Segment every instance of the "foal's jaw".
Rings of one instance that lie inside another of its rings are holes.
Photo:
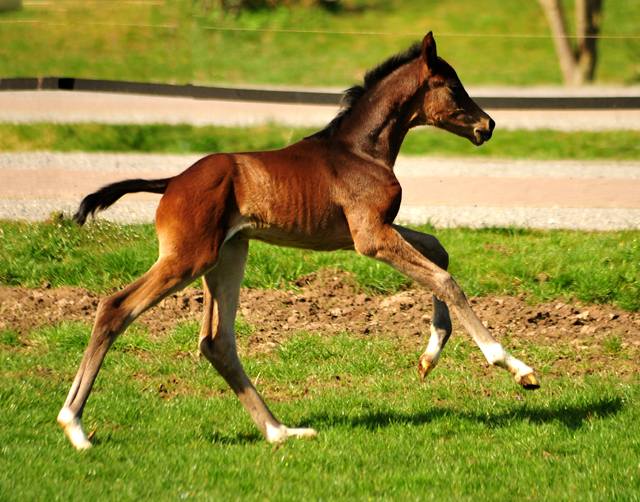
[[[427,125],[432,125],[436,127],[447,131],[463,138],[467,139],[476,146],[480,146],[491,139],[493,131],[495,127],[495,122],[490,117],[486,116],[486,119],[484,118],[478,121],[465,124],[459,124],[452,120],[448,122],[431,122],[427,121]]]

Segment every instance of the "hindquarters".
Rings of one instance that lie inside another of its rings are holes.
[[[170,181],[158,207],[156,224],[160,243],[160,254],[157,261],[146,274],[125,288],[100,302],[90,341],[66,401],[58,417],[58,421],[74,446],[79,449],[91,448],[91,443],[84,431],[81,422],[82,412],[106,353],[119,335],[141,314],[171,294],[185,287],[194,280],[214,268],[220,259],[220,253],[228,233],[228,222],[234,210],[234,200],[232,194],[232,171],[228,169],[202,169],[212,161],[204,160]],[[234,275],[232,271],[222,271],[218,275],[223,278]],[[98,196],[98,201],[107,199]]]
[[[226,155],[214,155],[202,159],[185,171],[171,180],[159,204],[156,214],[156,228],[158,236],[160,257],[173,256],[184,262],[188,263],[194,277],[201,276],[214,266],[218,259],[220,249],[227,238],[233,221],[238,219],[239,215],[234,189],[235,166],[231,157]]]

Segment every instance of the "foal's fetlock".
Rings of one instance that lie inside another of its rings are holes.
[[[431,356],[425,353],[420,356],[417,369],[419,374],[422,379],[425,379],[430,372],[436,367],[436,364]]]
[[[504,368],[513,374],[517,383],[527,390],[534,390],[540,387],[539,381],[533,370],[521,361],[511,356],[501,345],[498,344],[493,346],[490,350],[485,351],[485,355],[490,364]]]

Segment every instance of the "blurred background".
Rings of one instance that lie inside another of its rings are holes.
[[[161,83],[285,88],[296,87],[344,89],[361,79],[364,71],[433,30],[441,56],[456,68],[465,86],[551,86],[593,84],[601,86],[628,86],[640,84],[640,2],[628,0],[431,0],[21,0],[0,0],[0,78],[61,76]]]
[[[595,230],[640,228],[640,0],[225,0],[0,0],[0,218],[41,220],[53,211],[71,212],[80,199],[101,185],[127,177],[157,177],[182,171],[204,153],[281,149],[321,128],[336,115],[338,93],[362,80],[364,72],[434,31],[439,55],[453,65],[466,87],[498,124],[493,140],[480,148],[434,128],[421,128],[406,137],[395,171],[405,186],[400,218],[415,223],[436,222],[441,226],[514,226]],[[308,97],[293,91],[296,103],[256,102],[282,99],[262,90],[245,99],[246,93],[232,91],[220,99],[134,94],[139,87],[108,83],[102,88],[82,89],[70,78],[197,86],[332,91],[330,104],[308,104]],[[157,200],[136,200],[130,208],[124,202],[103,216],[124,221],[153,221]],[[450,177],[451,190],[438,201],[417,178],[428,176]],[[51,85],[32,79],[28,90],[7,79],[65,77]],[[485,177],[510,179],[500,189],[506,198],[498,200],[496,183],[481,187]],[[489,105],[481,99],[515,98],[519,105]],[[461,191],[461,178],[473,178],[468,192]],[[151,159],[137,154],[164,154]],[[166,154],[187,155],[170,160]],[[477,159],[487,160],[480,169]],[[582,184],[575,177],[589,179]]]

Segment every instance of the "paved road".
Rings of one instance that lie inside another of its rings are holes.
[[[510,226],[544,228],[573,228],[587,230],[640,229],[640,162],[510,161],[401,157],[395,170],[403,187],[403,203],[398,219],[417,223],[429,221],[439,226]],[[115,123],[184,122],[196,124],[242,125],[275,122],[296,126],[305,125],[322,126],[336,114],[336,107],[267,104],[195,100],[180,98],[38,91],[0,93],[0,122],[38,122],[44,120],[59,122],[94,121]],[[91,154],[82,153],[65,154],[37,153],[0,154],[0,218],[36,220],[45,218],[53,211],[73,212],[82,197],[107,183],[131,177],[165,177],[182,171],[198,159],[199,155]],[[540,127],[564,130],[640,129],[640,110],[600,112],[489,112],[501,127],[534,129]],[[143,194],[127,196],[103,215],[107,218],[120,221],[152,221],[159,197]]]

